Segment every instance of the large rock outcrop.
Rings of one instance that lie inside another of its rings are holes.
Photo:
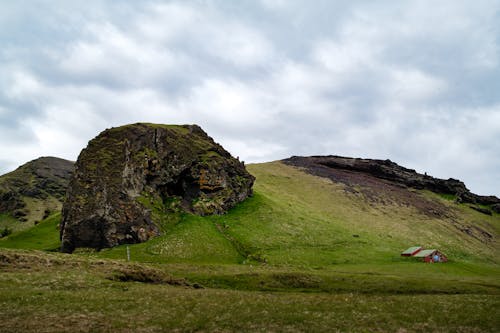
[[[233,157],[196,125],[163,125],[139,123],[106,130],[93,139],[79,156],[63,208],[61,228],[62,252],[70,252],[79,247],[89,247],[98,249],[115,246],[120,244],[142,242],[161,233],[162,225],[154,215],[154,210],[160,210],[167,215],[169,211],[181,210],[192,213],[202,215],[223,213],[252,194],[253,177],[246,170],[243,163]]]
[[[332,155],[328,156],[320,156],[302,157],[296,156],[283,160],[284,163],[305,168],[315,174],[326,176],[331,178],[336,176],[330,172],[333,169],[364,173],[380,179],[411,188],[428,190],[436,193],[456,195],[458,201],[469,203],[495,206],[500,204],[500,199],[494,196],[485,196],[477,195],[469,191],[463,182],[451,178],[446,180],[432,177],[426,174],[421,174],[412,169],[405,168],[389,160],[366,159],[335,156]]]
[[[45,217],[50,212],[60,210],[74,166],[74,162],[54,157],[40,157],[21,166],[15,170],[0,177],[0,213],[5,213],[13,216],[17,218],[22,222],[40,220]]]

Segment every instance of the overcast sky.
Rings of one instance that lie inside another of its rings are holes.
[[[88,141],[107,128],[135,122],[196,123],[234,155],[249,163],[275,160],[295,155],[333,154],[356,157],[390,159],[401,165],[442,178],[459,178],[475,193],[500,195],[500,1],[425,1],[234,0],[194,1],[70,1],[64,0],[14,1],[0,0],[0,174],[14,169],[19,165],[40,156],[55,156],[75,160]]]

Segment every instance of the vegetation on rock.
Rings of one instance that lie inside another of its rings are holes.
[[[186,125],[180,126],[139,123],[106,130],[89,142],[88,147],[82,151],[77,161],[74,175],[70,183],[67,198],[63,208],[61,229],[62,251],[71,252],[78,247],[105,248],[127,243],[143,242],[161,233],[164,226],[162,215],[184,211],[200,215],[221,214],[251,195],[254,178],[246,170],[243,164],[233,157],[196,125]]]

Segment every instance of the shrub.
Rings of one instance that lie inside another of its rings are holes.
[[[12,230],[10,228],[6,227],[0,232],[0,238],[6,237],[7,236],[11,234],[12,232]]]

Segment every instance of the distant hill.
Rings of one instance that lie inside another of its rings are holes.
[[[74,163],[70,161],[54,157],[40,157],[21,166],[14,171],[0,176],[0,227],[9,226],[15,230],[24,229],[33,226],[36,221],[40,221],[50,215],[51,213],[60,211],[68,185],[69,180],[73,172]]]
[[[302,157],[296,156],[283,160],[284,163],[302,168],[313,175],[329,178],[333,181],[342,183],[352,189],[355,185],[362,186],[367,194],[367,190],[373,194],[387,192],[393,192],[393,197],[400,200],[413,195],[400,189],[407,189],[428,190],[440,194],[452,196],[457,202],[488,206],[487,208],[471,206],[475,209],[491,216],[491,210],[500,213],[500,199],[495,196],[488,196],[478,195],[470,192],[462,181],[454,179],[439,179],[426,174],[419,174],[414,170],[403,167],[389,160],[366,159],[337,156],[320,156]]]

